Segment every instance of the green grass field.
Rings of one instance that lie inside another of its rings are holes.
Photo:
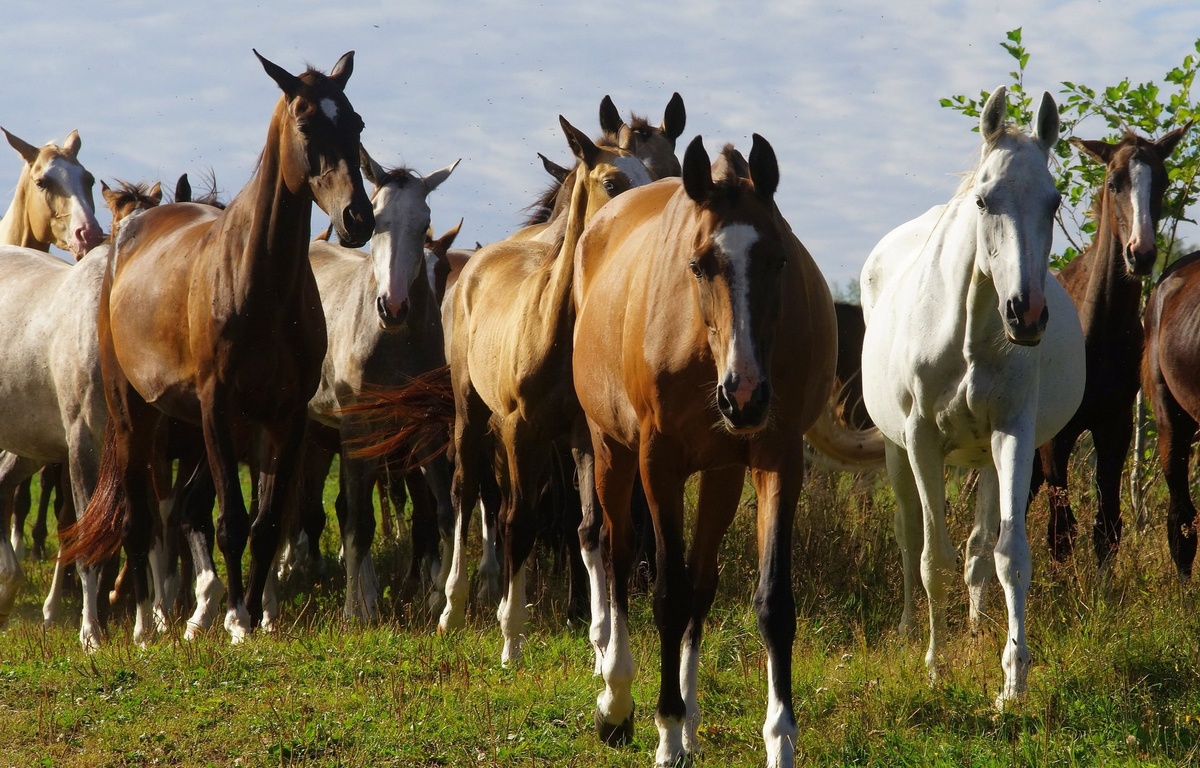
[[[565,581],[543,556],[531,578],[532,623],[522,667],[500,669],[500,636],[491,606],[473,604],[468,629],[441,638],[420,605],[396,605],[393,587],[385,593],[385,620],[375,627],[346,624],[340,617],[340,576],[288,595],[280,631],[234,647],[217,627],[199,641],[184,643],[178,626],[145,651],[131,644],[131,618],[115,617],[107,646],[88,656],[78,648],[78,594],[70,594],[64,623],[43,631],[39,607],[51,574],[47,564],[25,561],[28,578],[13,619],[0,636],[0,766],[651,766],[658,736],[652,720],[657,688],[657,642],[648,595],[635,595],[632,607],[633,646],[639,667],[635,742],[618,750],[604,747],[594,737],[592,715],[598,690],[585,628],[565,623]],[[1002,713],[991,706],[1001,682],[1002,596],[997,587],[989,594],[993,629],[974,639],[965,631],[965,589],[954,600],[949,675],[930,688],[923,665],[924,642],[902,642],[896,633],[901,597],[899,555],[890,532],[893,506],[884,479],[811,474],[795,533],[796,590],[800,619],[793,660],[799,765],[960,766],[1200,765],[1200,626],[1196,586],[1179,583],[1166,551],[1160,501],[1155,501],[1157,523],[1141,533],[1130,523],[1111,584],[1097,585],[1090,547],[1091,502],[1081,502],[1081,548],[1073,562],[1053,569],[1044,550],[1045,502],[1037,501],[1028,520],[1036,566],[1029,604],[1029,637],[1034,659],[1028,700]],[[764,765],[760,730],[765,706],[765,661],[750,600],[756,579],[751,495],[725,543],[721,588],[703,646],[700,681],[702,766]],[[407,558],[405,545],[379,541],[375,552],[385,586]],[[974,504],[950,485],[952,531],[964,542]],[[337,552],[335,522],[322,543],[328,557]]]

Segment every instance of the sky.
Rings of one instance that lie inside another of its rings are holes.
[[[999,45],[1008,30],[1021,26],[1030,58],[1025,77],[1027,91],[1058,94],[1063,80],[1103,87],[1122,80],[1156,81],[1191,52],[1200,34],[1200,3],[1127,0],[894,1],[626,2],[614,5],[524,1],[276,2],[206,0],[200,3],[59,1],[52,7],[14,2],[0,25],[0,125],[31,143],[61,142],[73,128],[82,136],[81,162],[101,180],[162,181],[169,190],[184,171],[194,182],[211,170],[224,199],[232,198],[253,172],[278,91],[252,54],[252,48],[294,73],[311,64],[327,72],[345,50],[357,51],[347,95],[366,122],[363,144],[384,166],[407,165],[425,174],[463,158],[453,176],[429,197],[438,235],[464,218],[459,246],[496,241],[519,227],[523,210],[549,182],[536,153],[566,165],[572,160],[556,116],[596,136],[600,99],[610,94],[624,117],[635,111],[657,125],[674,90],[686,101],[687,123],[678,151],[699,133],[712,154],[728,141],[748,152],[753,132],[770,140],[780,161],[779,207],[831,283],[842,289],[854,280],[875,243],[891,229],[949,198],[979,151],[973,120],[938,105],[939,97],[977,93],[1007,82],[1014,63]],[[17,182],[21,159],[0,145],[0,195],[7,197]],[[1076,133],[1102,135],[1106,127],[1083,123]],[[314,233],[328,221],[317,211]]]

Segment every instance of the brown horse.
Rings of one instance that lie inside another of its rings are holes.
[[[50,143],[38,149],[0,127],[10,144],[25,160],[12,203],[0,223],[0,243],[16,245],[48,252],[51,244],[71,253],[77,260],[102,241],[104,235],[96,218],[92,192],[94,177],[77,161],[81,142],[77,131],[71,131],[61,148]]]
[[[1144,317],[1146,342],[1142,364],[1142,386],[1152,405],[1156,420],[1159,455],[1169,493],[1167,532],[1170,551],[1181,578],[1190,578],[1197,548],[1195,520],[1196,510],[1190,496],[1189,464],[1200,418],[1200,283],[1200,250],[1182,257],[1165,269],[1149,298]]]
[[[1091,431],[1096,455],[1095,483],[1098,505],[1093,528],[1093,541],[1098,567],[1105,572],[1116,552],[1121,538],[1120,483],[1133,432],[1133,408],[1138,388],[1143,335],[1140,311],[1142,276],[1149,274],[1157,258],[1156,231],[1168,178],[1165,161],[1191,126],[1189,122],[1153,142],[1130,132],[1119,142],[1071,140],[1082,154],[1106,166],[1105,183],[1095,195],[1093,208],[1097,229],[1093,243],[1057,275],[1077,308],[1085,338],[1087,370],[1084,399],[1067,425],[1048,443],[1039,448],[1031,483],[1031,498],[1045,480],[1049,488],[1050,517],[1046,539],[1055,560],[1065,559],[1072,551],[1077,526],[1067,490],[1068,460],[1082,432]]]
[[[455,410],[454,443],[456,460],[452,492],[459,533],[446,584],[447,603],[439,625],[443,629],[463,626],[466,584],[461,546],[466,522],[478,498],[481,470],[494,434],[503,502],[499,523],[505,550],[506,593],[498,611],[504,637],[503,662],[510,663],[519,656],[526,614],[524,584],[525,562],[533,543],[533,511],[554,439],[565,435],[577,412],[570,376],[572,254],[585,223],[614,196],[651,180],[643,165],[624,150],[599,147],[560,116],[560,122],[578,164],[573,175],[570,202],[557,243],[510,240],[486,246],[469,259],[443,306]]]
[[[115,247],[98,314],[101,359],[109,411],[100,484],[66,549],[95,563],[125,545],[138,603],[148,600],[145,575],[152,525],[152,467],[156,426],[162,414],[201,425],[220,512],[219,537],[230,581],[225,625],[236,643],[261,621],[263,588],[277,547],[283,507],[293,493],[305,428],[307,403],[316,390],[326,347],[324,320],[308,253],[313,200],[330,216],[342,242],[355,247],[368,241],[375,221],[358,166],[362,121],[343,92],[353,67],[353,51],[342,56],[328,76],[311,69],[297,77],[255,53],[267,73],[284,92],[274,110],[256,175],[224,211],[189,203],[157,207],[127,222]],[[238,484],[237,445],[260,439],[259,509],[252,526]],[[241,559],[248,537],[251,551],[249,582],[243,591]]]
[[[803,434],[827,403],[832,386],[836,351],[835,318],[829,291],[817,267],[772,202],[780,173],[772,147],[756,134],[748,163],[729,146],[712,168],[699,136],[685,150],[682,180],[663,180],[620,197],[599,213],[584,233],[576,253],[574,383],[590,431],[595,460],[595,481],[607,533],[611,628],[597,648],[605,686],[597,701],[596,723],[602,741],[625,743],[632,734],[634,666],[627,627],[628,583],[632,546],[629,511],[632,486],[639,469],[652,514],[658,550],[654,610],[661,641],[661,681],[655,720],[660,731],[657,765],[678,765],[695,752],[699,713],[696,698],[700,638],[717,585],[719,545],[737,509],[747,466],[756,488],[761,576],[754,599],[768,655],[769,697],[764,733],[769,766],[790,765],[797,729],[791,703],[791,651],[795,628],[795,608],[791,585],[791,533],[803,479]],[[684,482],[695,472],[702,473],[691,550],[684,552]]]

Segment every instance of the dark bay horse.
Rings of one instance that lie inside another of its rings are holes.
[[[263,588],[276,553],[283,507],[293,493],[304,436],[308,401],[317,389],[326,348],[326,331],[316,284],[308,257],[313,200],[330,216],[343,244],[361,246],[373,233],[374,217],[358,166],[362,121],[343,92],[353,68],[353,51],[342,56],[328,76],[311,69],[297,77],[255,53],[267,73],[283,92],[273,112],[257,173],[224,211],[193,203],[159,206],[126,222],[114,247],[98,313],[101,360],[109,412],[100,483],[65,549],[94,563],[125,546],[138,603],[148,600],[145,572],[153,524],[152,468],[156,428],[162,414],[201,425],[220,512],[219,539],[230,580],[225,625],[236,643],[261,621]],[[254,438],[261,440],[258,514],[251,524],[238,483],[237,446]],[[248,582],[243,588],[241,558],[248,538],[252,549]]]
[[[1084,399],[1067,425],[1049,442],[1039,448],[1031,485],[1031,497],[1045,480],[1051,514],[1046,535],[1052,556],[1060,561],[1072,552],[1077,525],[1067,490],[1069,456],[1083,431],[1091,431],[1096,455],[1095,483],[1098,506],[1093,528],[1093,543],[1099,568],[1105,572],[1116,552],[1121,538],[1120,484],[1133,432],[1133,408],[1139,386],[1143,336],[1140,308],[1142,276],[1149,274],[1157,258],[1156,231],[1168,178],[1165,161],[1190,128],[1190,122],[1153,141],[1129,132],[1118,143],[1072,139],[1082,154],[1106,166],[1105,182],[1097,192],[1092,206],[1098,230],[1090,246],[1057,275],[1078,310],[1085,340],[1087,369]]]
[[[835,319],[829,291],[818,268],[772,202],[780,175],[772,147],[756,134],[748,162],[728,147],[712,168],[699,136],[685,150],[681,179],[665,179],[622,195],[600,211],[583,234],[576,255],[573,381],[590,430],[598,492],[610,554],[606,561],[611,626],[596,646],[605,686],[597,701],[596,723],[602,741],[624,744],[632,734],[634,665],[627,626],[629,573],[633,546],[629,511],[632,487],[640,469],[658,543],[654,611],[661,642],[657,766],[686,762],[697,748],[699,646],[704,621],[716,593],[719,545],[737,509],[747,467],[756,489],[761,574],[754,600],[768,657],[768,701],[764,733],[768,766],[791,766],[797,728],[792,708],[791,652],[795,629],[791,555],[792,528],[804,476],[803,434],[826,405],[832,387],[835,359]],[[684,551],[684,482],[695,472],[702,473],[691,550]]]
[[[1181,578],[1190,578],[1197,548],[1195,520],[1196,510],[1191,498],[1189,465],[1200,419],[1200,250],[1180,258],[1165,269],[1149,298],[1144,316],[1145,342],[1141,384],[1153,407],[1158,433],[1159,457],[1169,493],[1167,516],[1167,535],[1171,555]]]

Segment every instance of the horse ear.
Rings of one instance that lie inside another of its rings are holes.
[[[428,193],[433,191],[449,177],[461,160],[461,158],[456,160],[448,166],[433,172],[424,178],[424,184]]]
[[[662,125],[660,126],[663,132],[669,139],[673,148],[677,139],[683,132],[686,122],[686,112],[683,100],[679,93],[675,91],[666,108]]]
[[[538,152],[538,157],[542,160],[543,166],[546,171],[561,184],[564,183],[566,178],[569,174],[570,170],[550,160],[542,154]]]
[[[1160,159],[1164,160],[1171,155],[1178,144],[1191,128],[1194,122],[1194,118],[1183,125],[1167,133],[1154,143]]]
[[[1051,151],[1059,138],[1060,123],[1059,112],[1056,104],[1049,92],[1043,92],[1043,96],[1037,112],[1033,136],[1047,152]]]
[[[758,193],[767,200],[771,200],[778,186],[780,176],[776,154],[767,140],[756,133],[753,136],[753,142],[749,157],[750,176]]]
[[[174,194],[174,201],[178,203],[181,202],[191,202],[193,199],[192,190],[187,173],[182,173],[176,184]]]
[[[624,123],[614,103],[609,95],[605,95],[600,103],[599,112],[599,119],[601,130],[606,134],[617,135],[621,127]]]
[[[62,148],[65,153],[72,158],[76,157],[81,147],[81,140],[79,136],[78,130],[72,130],[65,139]]]
[[[339,59],[329,74],[329,78],[335,81],[344,90],[347,82],[352,75],[353,69],[354,51],[352,50],[344,54]]]
[[[114,191],[101,179],[101,189],[102,195],[108,206],[111,207],[115,199],[119,196],[117,192]]]
[[[1100,140],[1086,140],[1073,137],[1068,142],[1075,147],[1083,154],[1088,156],[1103,165],[1107,166],[1111,159],[1117,146]]]
[[[4,129],[0,128],[3,132],[8,142],[22,157],[27,163],[32,164],[35,162],[40,152],[40,149],[28,143]]]
[[[713,187],[711,171],[711,164],[708,154],[704,148],[701,135],[697,135],[686,148],[682,168],[682,178],[685,191],[694,202],[701,204],[706,202]]]
[[[1006,119],[1006,90],[1005,86],[999,86],[988,98],[981,112],[980,121],[980,132],[986,142],[990,143],[1004,127]]]
[[[292,99],[300,90],[303,84],[299,78],[261,55],[256,50],[251,49],[259,60],[267,74],[273,79],[286,96]]]
[[[593,142],[584,134],[568,122],[561,114],[559,120],[573,154],[582,162],[589,167],[594,163],[599,151]]]
[[[381,185],[381,180],[385,177],[386,173],[384,169],[372,158],[364,147],[360,145],[360,162],[364,178],[377,187]]]
[[[149,199],[151,199],[155,206],[159,205],[161,202],[163,194],[162,187],[160,182],[156,182],[152,187],[148,194]]]

